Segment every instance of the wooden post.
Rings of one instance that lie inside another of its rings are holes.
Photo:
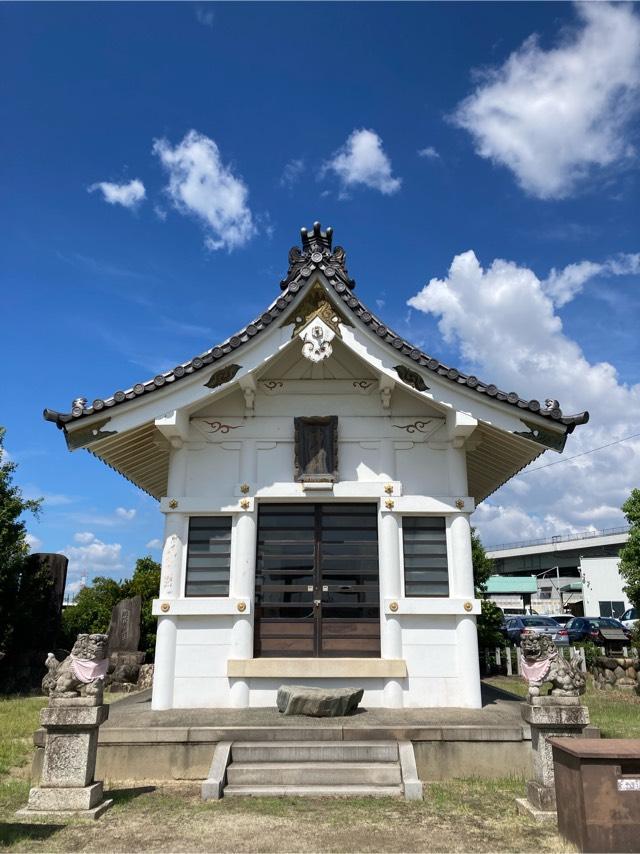
[[[515,646],[516,656],[516,660],[517,674],[521,676],[521,661],[520,648],[514,645]]]
[[[499,647],[496,647],[495,649],[496,665],[497,667],[501,667],[501,652]]]
[[[624,645],[622,649],[623,651],[623,657],[628,657],[628,648],[625,646]]]
[[[586,656],[584,648],[581,648],[580,651],[581,669],[583,673],[587,673]]]
[[[505,652],[507,672],[507,676],[512,676],[513,673],[512,666],[511,647],[507,645],[505,648]]]

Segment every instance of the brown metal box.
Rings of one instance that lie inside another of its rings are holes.
[[[640,739],[600,739],[550,738],[553,754],[559,833],[583,852],[640,852]]]

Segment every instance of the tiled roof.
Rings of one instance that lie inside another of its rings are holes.
[[[332,247],[333,230],[329,228],[324,232],[316,221],[312,230],[302,229],[302,249],[294,246],[289,252],[289,270],[280,284],[283,293],[260,316],[227,340],[188,361],[131,388],[117,391],[107,398],[97,398],[90,405],[85,398],[75,398],[70,413],[62,413],[48,409],[44,409],[44,418],[55,423],[61,428],[69,423],[110,409],[174,383],[223,359],[263,332],[284,312],[297,295],[307,285],[315,270],[321,271],[345,307],[400,356],[413,360],[417,368],[433,373],[455,384],[465,386],[475,392],[554,421],[567,427],[567,432],[572,432],[576,425],[586,423],[590,417],[588,412],[564,416],[557,400],[546,400],[544,407],[539,401],[523,399],[515,392],[506,392],[491,384],[446,365],[415,347],[388,327],[353,295],[355,281],[350,278],[345,265],[346,255],[342,246]]]

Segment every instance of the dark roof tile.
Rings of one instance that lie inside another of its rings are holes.
[[[509,405],[525,408],[540,415],[562,423],[571,433],[576,425],[586,423],[590,417],[588,412],[564,416],[556,400],[547,400],[543,410],[538,400],[524,400],[515,392],[503,392],[493,384],[486,384],[473,375],[466,375],[416,348],[385,325],[352,294],[356,282],[349,277],[345,263],[346,255],[342,247],[332,248],[332,228],[322,232],[319,222],[314,224],[312,232],[302,229],[302,250],[294,246],[289,253],[289,269],[287,275],[280,283],[283,293],[265,312],[225,342],[181,365],[144,383],[138,383],[126,392],[116,391],[111,398],[95,400],[92,406],[87,406],[84,398],[75,399],[70,413],[61,413],[45,408],[44,417],[62,427],[71,421],[94,414],[106,407],[111,407],[180,379],[223,357],[252,339],[278,318],[308,281],[314,270],[323,272],[335,292],[355,315],[391,347],[428,370],[458,384],[465,384],[476,392],[493,397]]]

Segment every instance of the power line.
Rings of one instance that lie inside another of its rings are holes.
[[[533,472],[544,469],[548,467],[571,461],[575,459],[595,452],[624,442],[634,438],[640,437],[640,432],[611,442],[606,444],[569,457],[564,458],[544,465],[522,471],[518,476],[521,476]]]

